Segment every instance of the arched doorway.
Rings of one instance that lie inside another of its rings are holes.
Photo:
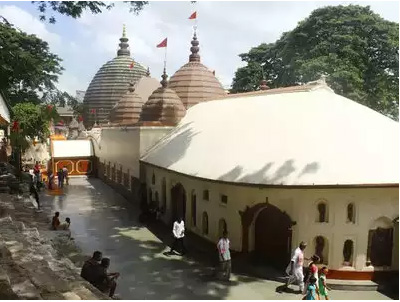
[[[392,262],[393,238],[393,222],[389,218],[385,217],[381,217],[375,220],[370,228],[369,232],[368,241],[367,260],[368,264],[371,264],[376,267],[385,266],[391,266]]]
[[[171,211],[172,216],[171,217],[172,221],[174,221],[179,217],[181,217],[185,222],[186,214],[186,192],[182,184],[178,183],[171,190],[171,197],[172,213]]]
[[[260,211],[255,222],[255,255],[258,262],[267,264],[281,268],[287,265],[290,259],[291,247],[292,230],[291,228],[293,224],[289,216],[274,206],[270,205]]]

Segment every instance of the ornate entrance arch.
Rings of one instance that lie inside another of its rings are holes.
[[[172,204],[171,211],[172,209],[171,216],[172,222],[174,221],[179,217],[181,217],[185,222],[186,214],[186,192],[182,184],[178,182],[171,190],[171,206]]]
[[[242,248],[242,252],[249,252],[249,246],[250,226],[254,221],[254,235],[255,249],[254,251],[257,258],[263,262],[279,266],[287,265],[290,258],[291,249],[292,227],[295,223],[291,220],[290,216],[283,212],[278,208],[268,203],[261,203],[251,207],[247,207],[245,211],[240,213],[242,220],[242,239],[243,237]]]
[[[292,222],[289,216],[285,213],[279,210],[277,207],[271,205],[261,210],[257,216],[255,222],[255,254],[258,260],[278,267],[287,265],[290,258],[292,231]]]

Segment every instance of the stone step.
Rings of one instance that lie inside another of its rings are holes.
[[[67,240],[64,238],[58,238],[60,233],[52,231],[50,238],[46,238],[46,230],[43,236],[36,226],[37,225],[47,229],[48,223],[36,224],[32,222],[32,210],[29,206],[29,200],[22,198],[13,198],[14,208],[9,212],[10,216],[0,218],[0,299],[60,299],[91,300],[108,299],[103,294],[79,276],[79,269],[67,258],[60,258],[54,247],[54,240]],[[11,208],[9,203],[3,201],[4,195],[0,195],[0,209]]]
[[[378,284],[370,280],[347,280],[331,279],[327,279],[327,284],[331,289],[338,290],[362,291],[374,291],[378,290]]]

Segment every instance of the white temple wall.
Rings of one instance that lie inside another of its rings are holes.
[[[134,127],[128,128],[102,128],[101,138],[99,146],[99,154],[96,155],[102,163],[106,162],[106,166],[110,161],[111,166],[116,165],[118,170],[121,165],[124,172],[129,171],[131,176],[139,177],[139,164],[138,160],[140,156],[139,147],[140,149],[140,128]]]
[[[95,150],[95,154],[99,159],[101,163],[106,163],[106,165],[110,162],[111,166],[116,165],[118,170],[121,165],[123,172],[129,171],[129,175],[139,178],[140,174],[139,165],[139,160],[142,155],[154,145],[167,133],[173,128],[169,127],[111,127],[102,129],[100,142],[97,147],[97,142],[93,143]]]
[[[338,270],[346,270],[369,271],[373,267],[366,267],[366,257],[368,242],[368,231],[377,219],[384,217],[388,221],[392,221],[399,216],[399,190],[395,187],[373,188],[309,188],[305,189],[293,188],[272,188],[226,184],[201,180],[154,167],[143,163],[147,187],[152,190],[152,197],[156,191],[162,200],[162,180],[166,179],[166,193],[167,209],[163,219],[165,223],[169,223],[171,216],[171,188],[178,183],[182,184],[186,192],[186,214],[185,221],[189,230],[213,242],[217,242],[219,235],[219,221],[222,217],[226,221],[232,249],[241,252],[242,244],[242,224],[239,211],[244,211],[246,207],[266,202],[267,197],[269,203],[286,212],[296,224],[293,228],[292,241],[292,249],[296,247],[300,241],[307,241],[306,257],[310,257],[315,251],[314,241],[317,236],[322,236],[327,239],[327,254],[329,267]],[[348,239],[352,240],[354,245],[353,254],[353,262],[351,267],[343,267],[343,244]],[[317,204],[322,201],[326,202],[328,222],[316,222],[318,215]],[[347,222],[347,205],[353,202],[355,210],[355,223]],[[208,214],[209,234],[203,236],[202,227],[202,214],[205,210]],[[191,193],[196,194],[196,227],[191,218]],[[398,238],[394,242],[392,268],[398,270]],[[254,250],[254,220],[249,233],[249,250]],[[203,190],[209,190],[209,201],[203,200]],[[229,198],[227,204],[221,203],[221,193]],[[398,231],[395,225],[394,238],[398,237]],[[155,184],[151,184],[153,172],[155,176]]]

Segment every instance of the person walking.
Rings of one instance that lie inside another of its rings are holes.
[[[304,278],[305,287],[305,291],[302,293],[305,294],[308,287],[310,278],[313,277],[317,280],[318,280],[318,268],[316,264],[319,263],[320,259],[318,255],[314,255],[311,257],[311,261],[308,266],[307,270],[306,275]],[[316,284],[317,290],[318,288],[318,281]]]
[[[287,279],[286,287],[289,287],[292,283],[297,282],[299,286],[300,292],[303,293],[304,289],[303,262],[304,264],[304,251],[307,246],[307,244],[306,243],[302,241],[299,246],[300,247],[297,247],[293,253],[291,261],[288,266],[286,270],[286,272],[289,276],[288,281]]]
[[[328,290],[330,290],[331,289],[327,287],[326,280],[326,276],[328,273],[328,269],[325,265],[323,268],[322,266],[321,272],[319,277],[318,288],[321,299],[323,297],[325,297],[325,300],[329,300],[328,294]]]
[[[33,170],[34,174],[36,177],[36,181],[37,183],[36,182],[37,187],[39,187],[39,183],[41,179],[40,178],[40,166],[38,161],[37,160]]]
[[[58,173],[57,171],[58,181],[58,186],[59,188],[63,188],[64,178],[64,173],[62,169],[59,169]]]
[[[64,166],[62,170],[63,170],[63,176],[66,182],[66,185],[69,185],[69,181],[68,170],[66,166]]]
[[[180,246],[181,254],[182,256],[186,252],[183,240],[184,240],[185,232],[185,227],[183,219],[180,217],[174,222],[173,227],[173,231],[174,241],[171,247],[171,249],[169,253],[172,254],[174,250],[175,250],[179,252],[177,248],[178,244]]]
[[[37,204],[38,208],[36,209],[39,211],[41,210],[40,207],[39,195],[37,189],[36,184],[34,178],[36,177],[34,176],[30,185],[30,195],[33,195]]]
[[[219,278],[222,280],[229,281],[231,273],[231,265],[230,246],[230,242],[228,238],[228,232],[224,229],[223,235],[219,241],[217,245],[218,250],[219,254],[219,259],[220,267]]]
[[[54,181],[54,173],[50,170],[48,173],[49,177],[48,175],[48,188],[49,190],[53,190],[55,189],[54,184],[55,186]]]
[[[311,275],[306,291],[306,296],[302,299],[305,300],[319,300],[319,296],[318,289],[316,285],[317,280],[312,276]]]

